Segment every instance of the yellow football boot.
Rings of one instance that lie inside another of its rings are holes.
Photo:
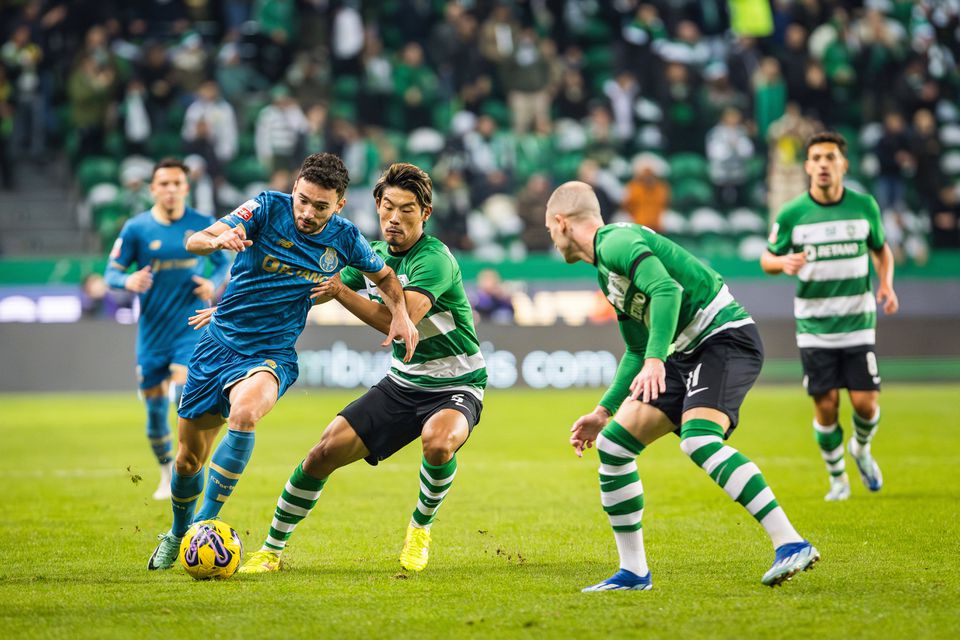
[[[403,548],[400,554],[400,563],[403,568],[409,571],[419,572],[423,570],[427,565],[429,558],[429,549],[431,538],[430,529],[417,527],[412,525],[408,525]]]
[[[253,553],[242,566],[238,569],[238,573],[249,574],[258,574],[262,573],[275,572],[279,570],[281,561],[279,552],[271,550],[262,549]]]

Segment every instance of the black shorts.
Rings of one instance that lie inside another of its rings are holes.
[[[881,380],[873,345],[864,345],[855,347],[830,349],[826,348],[800,348],[804,378],[802,383],[810,396],[821,395],[835,389],[844,388],[855,391],[879,391]]]
[[[755,323],[723,331],[708,339],[690,354],[673,354],[665,361],[666,377],[666,391],[649,403],[664,412],[675,425],[681,425],[683,412],[693,408],[704,407],[719,410],[729,417],[731,424],[724,437],[729,436],[738,423],[740,407],[747,393],[758,377],[763,363],[763,345]]]
[[[369,464],[374,465],[392,455],[421,435],[424,423],[437,412],[444,409],[455,409],[465,416],[471,432],[480,419],[483,403],[470,392],[459,390],[424,391],[403,386],[388,376],[382,379],[362,396],[349,404],[339,412],[350,424],[370,453],[365,459]]]

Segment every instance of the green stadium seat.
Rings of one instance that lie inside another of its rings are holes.
[[[269,178],[267,170],[262,166],[257,158],[252,156],[240,156],[228,165],[226,173],[229,182],[234,185],[241,188],[252,183],[265,181]]]
[[[699,154],[695,153],[679,153],[670,157],[668,161],[670,168],[670,177],[672,181],[684,180],[689,178],[701,180],[708,180],[708,164],[706,158]]]
[[[679,209],[688,211],[697,207],[706,206],[710,205],[714,199],[714,191],[710,183],[705,180],[693,178],[689,178],[677,181],[673,181],[672,190],[671,202],[673,206]]]
[[[117,161],[110,157],[104,156],[90,156],[81,160],[77,168],[76,176],[79,185],[83,194],[86,195],[93,186],[100,183],[109,182],[116,183],[118,179],[118,175],[119,167]]]
[[[157,132],[153,133],[147,142],[146,148],[149,156],[155,160],[170,156],[178,157],[182,155],[182,141],[179,130],[176,132]]]

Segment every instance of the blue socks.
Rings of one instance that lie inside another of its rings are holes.
[[[255,436],[254,432],[228,429],[227,433],[216,449],[210,462],[208,476],[202,505],[193,522],[216,518],[223,504],[232,493],[253,451]]]
[[[154,454],[159,464],[165,464],[170,462],[172,449],[171,434],[168,419],[168,413],[169,399],[165,396],[144,398],[147,409],[147,436]]]
[[[192,522],[196,503],[203,487],[203,468],[192,476],[180,476],[174,468],[172,475],[171,485],[173,516],[173,524],[170,532],[181,538],[189,528]]]

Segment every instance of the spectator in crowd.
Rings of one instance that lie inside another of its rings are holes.
[[[550,120],[549,108],[550,64],[544,57],[534,30],[530,28],[523,30],[519,35],[512,54],[500,65],[502,83],[506,90],[511,113],[514,135],[523,135],[532,128],[549,128]]]
[[[142,155],[146,154],[146,144],[151,134],[152,126],[146,103],[146,89],[141,81],[134,79],[127,84],[126,92],[120,109],[123,120],[124,133],[126,148],[129,153]]]
[[[938,199],[940,190],[945,182],[940,162],[943,149],[939,137],[936,120],[933,114],[928,109],[920,109],[914,115],[910,150],[916,166],[914,178],[916,190],[921,206],[928,211],[934,210],[939,204]]]
[[[670,196],[670,184],[657,173],[659,163],[656,157],[648,154],[641,154],[636,157],[633,164],[633,177],[625,186],[621,207],[633,222],[644,225],[658,232],[662,230],[661,221],[663,214],[669,206]]]
[[[426,65],[422,49],[419,44],[412,42],[406,44],[402,51],[400,60],[394,69],[394,90],[403,107],[403,129],[411,130],[421,127],[428,127],[432,125],[433,119],[432,111],[438,91],[437,77],[433,70]]]
[[[352,3],[347,2],[339,4],[333,15],[331,38],[331,55],[333,77],[350,76],[359,77],[362,72],[362,54],[364,49],[365,35],[362,17],[357,7]]]
[[[517,211],[524,224],[521,239],[529,251],[536,252],[548,252],[552,246],[549,236],[544,232],[543,217],[547,201],[552,191],[552,186],[546,174],[542,173],[535,173],[528,178],[526,183],[517,196]]]
[[[771,219],[775,219],[783,205],[806,190],[809,180],[804,170],[804,164],[806,157],[806,141],[816,132],[817,124],[802,114],[800,107],[796,102],[788,102],[783,116],[771,124],[767,132],[768,159],[767,172],[767,206]]]
[[[442,175],[442,182],[439,189],[434,194],[434,205],[432,219],[434,228],[431,232],[453,250],[469,251],[473,249],[473,243],[468,233],[467,221],[472,209],[471,202],[471,194],[462,171],[455,168],[445,171]]]
[[[240,53],[240,47],[235,42],[228,42],[221,49],[218,55],[215,73],[215,79],[224,98],[232,105],[239,106],[252,95],[265,91],[269,86],[267,81],[256,68],[242,60]]]
[[[298,152],[301,147],[302,139],[309,131],[309,123],[300,105],[293,98],[285,85],[277,85],[271,91],[272,102],[259,112],[256,123],[255,136],[256,155],[262,166],[269,171],[280,169],[294,170],[301,164]]]
[[[594,190],[600,205],[601,214],[605,223],[611,222],[619,209],[618,205],[623,200],[623,189],[616,177],[602,168],[596,160],[587,157],[578,167],[576,179],[591,186]]]
[[[724,207],[741,206],[745,201],[744,187],[747,177],[747,163],[754,154],[754,146],[743,124],[742,114],[736,108],[728,108],[724,112],[720,122],[707,133],[706,148],[710,178],[716,187],[718,202]]]
[[[772,57],[767,57],[762,60],[753,82],[754,91],[753,95],[754,111],[758,140],[766,141],[767,130],[771,123],[780,118],[784,113],[787,95],[786,87],[781,74],[779,61]]]
[[[481,24],[478,42],[481,55],[493,68],[498,68],[509,60],[513,55],[520,29],[520,25],[513,16],[511,6],[507,3],[498,3],[494,8],[489,17]]]
[[[223,164],[229,163],[236,156],[238,141],[238,128],[235,112],[232,106],[221,97],[219,87],[215,80],[206,80],[198,88],[196,98],[189,106],[186,111],[182,128],[182,137],[185,142],[190,143],[197,139],[201,121],[206,124],[217,158]]]
[[[11,102],[13,87],[7,78],[5,66],[0,65],[0,188],[10,190],[14,188],[14,165],[11,155],[11,144],[14,119],[14,108]]]
[[[9,40],[0,47],[0,61],[10,72],[10,78],[16,88],[15,96],[16,126],[13,132],[13,145],[28,157],[37,160],[43,159],[46,149],[46,106],[40,82],[39,69],[43,56],[43,50],[33,41],[29,26],[21,23],[13,32]]]
[[[366,38],[362,60],[363,72],[361,78],[358,114],[365,123],[375,126],[382,127],[387,125],[388,106],[391,102],[395,92],[393,64],[380,39],[376,34],[371,34]]]
[[[109,119],[112,113],[113,99],[117,84],[117,76],[112,66],[99,62],[94,55],[86,55],[80,59],[69,79],[67,89],[70,106],[71,125],[77,133],[78,141],[77,156],[100,155],[104,152],[104,141]]]
[[[636,133],[635,112],[635,104],[639,94],[639,86],[633,73],[626,71],[620,71],[614,78],[604,83],[603,90],[604,94],[609,101],[610,108],[613,118],[615,132],[618,139],[626,141],[632,139]]]
[[[492,322],[496,324],[512,324],[514,317],[514,309],[510,294],[504,287],[498,271],[492,269],[482,269],[477,276],[477,288],[471,300],[471,305],[482,321]]]
[[[81,282],[80,302],[81,306],[81,317],[86,320],[113,319],[119,306],[115,300],[109,287],[101,274],[92,272],[84,276]]]
[[[466,155],[467,177],[473,196],[473,201],[475,205],[484,200],[491,194],[505,192],[511,188],[515,163],[515,149],[512,136],[499,133],[496,121],[487,114],[478,118],[475,130],[467,133],[464,137],[464,147]]]
[[[910,139],[902,114],[898,112],[889,112],[884,117],[883,133],[877,144],[876,153],[879,164],[879,172],[875,187],[876,198],[883,212],[893,209],[901,212],[905,206],[905,176],[913,171],[915,164],[910,151]]]
[[[590,97],[582,74],[578,69],[566,68],[563,72],[560,83],[553,101],[553,108],[557,118],[567,118],[579,121],[585,118],[589,112],[589,101]]]
[[[937,204],[933,210],[932,221],[932,244],[935,248],[960,249],[960,198],[955,187],[949,186],[943,186],[939,191]]]

